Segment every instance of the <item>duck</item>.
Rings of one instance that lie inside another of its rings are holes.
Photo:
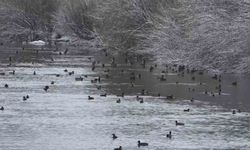
[[[2,105],[0,108],[1,111],[4,111],[4,107]]]
[[[154,68],[152,65],[150,68],[150,72],[151,72],[155,69]]]
[[[114,148],[114,150],[122,150],[122,146],[119,146],[119,148]]]
[[[115,102],[117,103],[121,103],[121,100],[119,99]]]
[[[144,146],[148,146],[150,144],[143,142],[142,143],[139,139],[138,143],[138,147]]]
[[[176,121],[175,122],[176,126],[184,126],[186,124]]]
[[[15,75],[15,70],[12,71],[8,73],[11,75]]]
[[[195,77],[194,76],[190,79],[195,80]]]
[[[184,112],[190,112],[190,109],[184,109]]]
[[[167,99],[171,99],[170,100],[174,98],[173,95],[169,95],[168,94]]]
[[[106,97],[107,95],[107,93],[99,95],[102,97]]]
[[[237,86],[237,81],[235,81],[233,82],[232,83],[233,86]]]
[[[88,96],[88,100],[94,100],[94,97]]]
[[[9,88],[9,85],[7,84],[4,85],[5,88]]]
[[[53,81],[51,81],[51,85],[54,85],[56,83]]]
[[[172,138],[172,132],[170,130],[169,133],[165,136],[170,139]]]
[[[144,104],[144,102],[142,98],[139,102],[142,104],[143,102]]]
[[[83,81],[83,78],[81,77],[77,77],[76,76],[75,81]]]
[[[67,55],[68,51],[69,51],[67,47],[65,51],[64,50],[64,55]]]
[[[113,141],[114,140],[118,138],[115,134],[112,134]]]
[[[35,72],[34,70],[33,75],[36,75],[36,71]]]
[[[141,79],[141,74],[138,74],[138,78]]]
[[[44,92],[45,90],[47,92],[49,88],[49,86],[45,86],[44,88]]]
[[[25,96],[23,96],[23,101],[26,101],[27,99],[27,97]]]
[[[232,114],[236,114],[236,110],[234,110],[233,109]]]

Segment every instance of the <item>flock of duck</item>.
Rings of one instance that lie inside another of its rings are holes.
[[[159,81],[163,82],[167,80],[167,74],[170,72],[174,72],[179,76],[183,77],[187,74],[191,75],[191,80],[195,81],[197,75],[201,77],[204,73],[204,71],[199,69],[191,68],[187,66],[174,64],[175,65],[167,65],[163,66],[164,70],[161,71],[161,75],[158,77]],[[92,57],[87,58],[91,63],[91,68],[94,72],[97,67],[103,68],[103,70],[106,74],[104,77],[100,76],[94,78],[90,83],[97,85],[97,89],[100,90],[102,89],[101,85],[95,84],[101,82],[103,78],[110,78],[111,75],[109,73],[111,70],[111,68],[115,68],[119,66],[118,62],[116,61],[115,57],[110,54],[105,50],[103,50],[104,57],[111,58],[111,63],[109,64],[102,63],[93,59]],[[150,72],[154,72],[158,68],[158,64],[152,65],[148,65],[146,59],[141,56],[136,56],[132,58],[136,60],[133,60],[125,53],[125,61],[124,59],[125,64],[132,65],[138,64],[142,66],[142,68],[146,69]],[[132,88],[135,86],[135,81],[141,79],[143,74],[139,73],[137,74],[131,71],[128,81],[129,80]],[[222,89],[221,83],[222,79],[222,76],[216,74],[210,78],[217,81],[217,85],[215,88],[220,96]],[[140,104],[144,103],[143,95],[150,95],[151,93],[145,89],[141,89],[141,95],[136,95],[136,99]],[[46,85],[42,88],[45,92],[49,92],[50,86],[56,84],[55,81],[50,81],[50,85]],[[117,95],[116,103],[121,103],[121,98],[125,96],[124,91],[119,95]],[[84,80],[84,78],[88,78],[88,75],[85,75],[75,78],[76,83]],[[138,139],[137,145],[138,147],[147,146],[150,144],[142,142]],[[165,96],[166,99],[171,100],[175,99],[175,96],[172,94]],[[66,69],[62,70],[69,75],[74,75],[75,73],[74,71],[70,71]],[[216,96],[214,92],[210,92],[205,89],[204,94],[208,94],[212,96]],[[176,120],[175,123],[176,126],[185,126],[185,124]],[[22,101],[27,101],[30,97],[28,94],[22,97]],[[166,138],[171,139],[173,135],[172,136],[172,131],[168,131],[170,132],[166,134]],[[59,51],[59,55],[67,55],[69,49],[66,49],[63,53]],[[88,95],[87,99],[91,101],[96,99],[94,96]],[[112,135],[113,141],[119,137],[113,133]],[[107,97],[108,93],[103,93],[99,95],[102,97]],[[8,74],[14,75],[16,74],[15,69]],[[237,80],[231,83],[233,86],[237,86]],[[2,86],[7,89],[10,87],[7,83]],[[239,110],[233,110],[233,114],[242,112]],[[117,147],[119,148],[114,148],[114,150],[122,150],[122,146]],[[4,106],[0,106],[0,110],[3,111],[5,110]],[[12,57],[9,57],[9,63],[12,64]],[[153,95],[156,96],[162,96],[159,92]],[[0,72],[0,75],[3,76],[8,73]],[[190,108],[182,110],[185,112],[189,112]],[[37,71],[33,71],[33,75],[37,75]],[[193,91],[196,89],[189,88],[188,91]],[[56,74],[56,77],[60,77],[60,74]],[[194,98],[189,100],[193,103]],[[174,83],[179,85],[179,82]],[[122,69],[121,72],[125,72]],[[200,82],[200,85],[204,84]]]

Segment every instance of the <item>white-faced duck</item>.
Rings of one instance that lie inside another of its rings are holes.
[[[186,124],[176,121],[175,122],[176,126],[184,126]]]
[[[9,88],[9,85],[7,84],[4,85],[5,88]]]
[[[83,78],[81,77],[77,77],[76,76],[75,81],[83,81]]]
[[[190,109],[184,109],[184,112],[190,112]]]
[[[138,147],[144,146],[148,146],[150,144],[143,142],[142,143],[139,139],[138,143]]]
[[[139,102],[142,104],[143,102],[144,104],[144,100],[142,98]]]
[[[56,74],[56,77],[60,77],[60,74]]]
[[[169,133],[165,136],[170,139],[172,138],[172,132],[170,130]]]
[[[115,102],[117,103],[121,103],[121,100],[119,99]]]
[[[114,148],[114,150],[122,150],[122,146],[119,146],[119,148]]]
[[[102,94],[99,96],[103,97],[106,97],[107,95],[107,93]]]
[[[2,105],[0,108],[1,111],[4,111],[4,107]]]
[[[66,70],[65,68],[64,72],[68,72],[67,68]]]
[[[33,75],[36,75],[36,71],[35,72],[34,70]]]
[[[54,85],[56,83],[53,81],[51,81],[51,85]]]
[[[114,140],[118,138],[115,134],[112,134],[113,141]]]
[[[88,100],[94,100],[94,97],[88,96]]]

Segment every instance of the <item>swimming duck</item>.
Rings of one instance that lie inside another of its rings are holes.
[[[168,95],[167,98],[168,99],[170,100],[174,98],[173,95]]]
[[[176,126],[184,126],[186,124],[176,121],[175,122]]]
[[[148,146],[150,144],[143,142],[142,143],[139,139],[138,143],[138,147],[143,146]]]
[[[2,112],[4,109],[4,107],[2,105],[0,109]]]
[[[184,112],[189,112],[191,110],[189,109],[184,109]]]
[[[107,95],[107,93],[99,95],[102,97],[106,97]]]
[[[119,98],[116,102],[116,103],[120,103],[121,101]]]
[[[9,88],[9,85],[7,84],[4,85],[5,88]]]
[[[45,86],[44,88],[44,92],[45,90],[47,92],[49,88],[49,86]]]
[[[232,83],[233,86],[237,86],[237,81],[233,82]]]
[[[170,139],[172,138],[172,134],[170,130],[169,133],[165,136]]]
[[[75,81],[83,81],[83,78],[81,77],[77,77],[76,76]]]
[[[88,96],[88,100],[94,100],[94,97]]]
[[[114,140],[118,138],[115,134],[112,134],[113,141]]]

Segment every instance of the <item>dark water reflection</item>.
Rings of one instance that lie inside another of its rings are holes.
[[[167,75],[167,81],[162,81],[158,79],[165,67],[159,66],[153,72],[149,72],[150,61],[145,69],[139,64],[131,65],[124,63],[124,54],[115,59],[119,62],[118,67],[108,67],[102,68],[101,63],[110,66],[111,56],[105,56],[99,52],[80,51],[71,48],[68,55],[58,55],[65,50],[39,50],[38,55],[36,50],[26,49],[1,48],[0,61],[1,59],[0,71],[7,74],[0,77],[0,106],[4,106],[5,110],[0,113],[0,149],[49,149],[53,150],[65,149],[108,150],[121,145],[126,149],[138,149],[136,144],[138,139],[149,142],[149,147],[144,149],[155,149],[160,150],[180,148],[200,149],[207,148],[219,148],[224,149],[233,148],[250,149],[250,131],[250,108],[248,86],[250,82],[250,76],[223,75],[222,82],[222,94],[213,96],[204,94],[205,90],[215,92],[219,82],[211,79],[211,75],[187,75],[180,77],[177,73],[169,71]],[[141,95],[142,88],[150,93],[143,95],[144,103],[140,104],[136,99],[136,95]],[[141,80],[137,77],[132,88],[130,81],[131,72],[142,75]],[[90,67],[94,59],[101,61],[93,72]],[[184,127],[174,126],[175,119],[185,123]],[[173,140],[166,139],[166,134],[170,129],[173,133]],[[89,82],[101,75],[101,82],[93,84]],[[76,82],[74,77],[84,76],[83,82]],[[122,103],[116,104],[118,97],[124,91],[125,97],[120,97]],[[75,74],[71,76],[64,72],[65,68],[69,71],[75,71]],[[31,96],[28,101],[23,102],[21,97],[27,95]],[[111,133],[116,133],[119,138],[113,142]],[[242,109],[241,113],[232,114],[232,109]],[[51,86],[47,93],[42,89],[46,84]],[[173,94],[175,98],[167,101],[166,96]],[[94,96],[95,100],[90,102],[87,98],[88,95]],[[232,86],[232,81],[238,81],[238,86]],[[15,75],[8,74],[13,70],[17,70]],[[8,67],[10,55],[13,63]],[[108,97],[99,97],[104,93],[108,93]],[[189,108],[190,112],[184,114],[183,110]],[[10,85],[8,89],[3,87],[6,83]],[[51,80],[55,82],[55,85],[50,85]],[[191,80],[192,76],[196,76],[196,80]],[[107,69],[111,71],[108,73],[103,71]],[[189,100],[195,98],[194,103]],[[32,75],[35,70],[37,75]],[[106,78],[107,73],[111,78]],[[101,90],[96,89],[101,85]],[[159,92],[162,97],[157,97]],[[60,77],[55,76],[60,73]]]

